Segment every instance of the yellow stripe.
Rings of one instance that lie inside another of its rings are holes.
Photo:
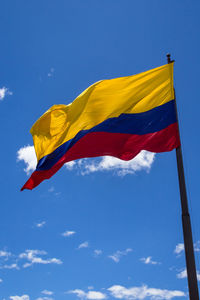
[[[135,75],[108,80],[104,80],[97,82],[89,87],[82,93],[69,105],[55,105],[48,110],[45,114],[40,117],[30,130],[33,137],[37,158],[39,160],[44,156],[53,152],[56,148],[74,137],[79,131],[89,129],[109,118],[116,117],[123,113],[139,113],[147,111],[168,102],[174,98],[173,83],[173,63],[172,63]]]

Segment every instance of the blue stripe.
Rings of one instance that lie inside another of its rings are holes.
[[[74,138],[66,142],[55,150],[50,154],[43,157],[38,163],[36,170],[47,170],[51,168],[54,164],[58,162],[61,157],[80,139],[87,134],[93,132],[104,132],[142,135],[157,132],[169,126],[177,121],[176,116],[175,105],[175,101],[174,100],[143,113],[133,114],[122,114],[118,117],[114,118],[110,118],[106,120],[94,127],[88,130],[83,130],[78,133]]]

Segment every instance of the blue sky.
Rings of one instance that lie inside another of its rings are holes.
[[[81,92],[90,85],[98,80],[134,74],[162,65],[166,63],[166,53],[170,52],[175,62],[174,78],[177,98],[189,201],[191,211],[197,268],[200,273],[199,256],[200,247],[199,190],[199,151],[200,143],[198,138],[199,116],[199,65],[200,61],[199,16],[200,3],[196,0],[170,0],[166,1],[154,0],[61,0],[57,1],[49,0],[2,0],[0,4],[0,100],[1,144],[1,191],[0,214],[1,233],[0,244],[0,300],[25,300],[128,299],[188,299],[188,293],[181,222],[181,213],[175,156],[175,152],[155,154],[144,152],[127,164],[111,158],[88,159],[66,165],[53,177],[32,191],[19,192],[21,188],[34,168],[35,158],[29,131],[33,123],[53,104],[68,104]]]

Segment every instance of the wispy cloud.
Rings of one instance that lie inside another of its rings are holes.
[[[72,290],[66,293],[74,294],[78,295],[76,296],[83,299],[100,299],[98,300],[102,299],[106,299],[106,294],[103,293],[98,291],[92,291],[86,292],[80,289],[74,289],[76,290]]]
[[[9,265],[8,264],[0,266],[0,269],[14,269],[19,270],[19,266],[15,263],[13,263]]]
[[[0,269],[15,269],[19,270],[19,267],[16,262],[17,262],[16,259],[15,255],[12,254],[12,253],[5,250],[0,250]]]
[[[70,171],[75,169],[82,175],[90,174],[90,173],[106,171],[110,171],[114,172],[117,176],[124,176],[128,174],[132,174],[138,171],[144,170],[148,172],[153,164],[155,158],[155,154],[147,151],[141,151],[135,158],[129,161],[125,161],[118,159],[114,157],[107,156],[94,159],[88,158],[90,159],[81,159],[77,161],[72,161],[65,164],[65,167]],[[23,170],[29,175],[31,171],[35,170],[37,162],[35,151],[33,146],[28,145],[23,147],[18,150],[17,155],[17,160],[24,162],[26,166]],[[55,188],[50,188],[48,192],[53,192]]]
[[[154,265],[161,264],[160,262],[154,261],[153,261],[151,256],[149,256],[145,258],[141,258],[140,261],[141,261],[145,264],[150,264]]]
[[[62,264],[62,262],[61,260],[56,258],[52,258],[44,259],[39,256],[47,255],[46,251],[34,250],[26,250],[23,254],[22,252],[19,256],[19,259],[24,259],[28,261],[22,266],[25,268],[32,266],[34,264]]]
[[[31,266],[34,264],[62,264],[61,260],[57,258],[45,258],[43,257],[47,255],[47,251],[35,250],[25,250],[24,252],[18,255],[12,254],[9,252],[4,251],[0,251],[2,255],[1,263],[0,265],[0,269],[14,269],[19,270],[21,267],[26,268]]]
[[[183,250],[184,252],[184,244],[182,243],[180,243],[176,245],[174,252],[176,254],[180,254]]]
[[[17,161],[24,161],[26,168],[24,168],[24,170],[28,176],[30,173],[30,172],[35,170],[37,163],[37,161],[35,151],[33,146],[28,145],[21,148],[17,151]]]
[[[78,246],[78,249],[87,248],[89,247],[89,243],[86,241],[82,243]]]
[[[76,162],[74,161],[70,161],[72,162],[65,163],[65,167],[69,170],[72,170],[76,164]]]
[[[75,294],[78,298],[85,299],[104,299],[109,298],[108,292],[113,297],[117,299],[132,300],[140,299],[141,300],[145,299],[156,300],[170,300],[176,297],[186,297],[186,294],[184,292],[177,290],[171,290],[154,288],[150,288],[146,285],[140,286],[138,287],[136,286],[128,288],[125,287],[120,285],[113,285],[105,291],[103,293],[98,291],[89,291],[87,292],[83,290],[79,289],[76,289],[66,292],[70,294]]]
[[[55,188],[53,186],[49,188],[48,191],[49,192],[51,193],[55,191]]]
[[[3,250],[0,250],[0,258],[4,258],[2,259],[7,260],[10,255],[11,257],[11,253]]]
[[[53,295],[53,292],[45,289],[45,291],[44,289],[41,293],[45,295],[49,295],[47,296],[52,295]]]
[[[73,231],[66,231],[61,234],[61,235],[65,237],[69,237],[75,234],[77,232]]]
[[[35,300],[55,300],[51,297],[45,296],[41,297],[40,297]]]
[[[88,158],[90,159],[82,159],[77,161],[70,164],[69,163],[65,164],[65,165],[69,171],[70,170],[76,169],[80,171],[81,175],[84,175],[96,172],[105,171],[111,171],[120,176],[124,176],[128,174],[132,174],[138,171],[144,170],[149,171],[153,163],[155,158],[155,154],[147,151],[141,151],[135,158],[129,161],[124,161],[114,157],[108,156],[103,157],[94,159]]]
[[[177,244],[175,248],[174,253],[179,255],[180,254],[184,251],[184,243],[181,243]],[[194,243],[194,251],[196,252],[200,252],[200,241],[196,241],[198,242]]]
[[[107,256],[115,262],[118,263],[123,255],[124,256],[125,256],[129,253],[133,251],[131,248],[127,248],[127,249],[123,251],[119,251],[119,250],[114,253],[114,254]]]
[[[38,223],[37,222],[35,226],[39,228],[44,227],[44,226],[46,223],[46,221],[41,221],[43,222]]]
[[[101,255],[103,253],[102,250],[98,249],[95,249],[94,252],[94,256],[97,257]]]
[[[51,68],[47,75],[48,77],[52,77],[54,73],[55,69],[53,68]]]
[[[62,193],[60,192],[56,192],[55,188],[53,186],[49,188],[48,191],[49,193],[53,193],[55,195],[53,196],[58,196]]]
[[[195,252],[199,252],[200,250],[200,241],[197,241],[194,245],[194,250]]]
[[[177,274],[177,278],[181,279],[186,278],[187,278],[187,270],[185,269],[183,270]]]
[[[149,286],[144,285],[140,287],[133,287],[127,288],[123,286],[117,285],[111,286],[113,287],[108,288],[108,290],[114,298],[121,299],[125,299],[130,300],[139,299],[143,300],[143,299],[162,300],[168,300],[172,299],[176,297],[184,297],[186,296],[184,292],[176,290],[171,290],[152,288],[147,287]]]
[[[12,95],[13,94],[8,88],[4,87],[3,87],[1,88],[0,89],[0,99],[1,101],[5,99],[4,98],[8,95]]]
[[[30,300],[30,299],[28,295],[24,295],[22,296],[10,296],[10,299],[13,300]]]
[[[188,278],[187,277],[187,272],[186,268],[184,269],[180,272],[177,274],[177,278],[180,279]],[[197,279],[200,283],[200,273],[198,270],[197,273]]]

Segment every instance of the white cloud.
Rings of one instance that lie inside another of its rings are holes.
[[[87,299],[106,299],[106,295],[100,292],[94,291],[89,291],[87,294]]]
[[[133,300],[136,299],[146,299],[148,296],[148,299],[157,300],[169,300],[175,297],[184,297],[186,296],[184,292],[176,290],[169,290],[152,288],[148,288],[148,286],[135,287],[127,288],[119,285],[115,285],[107,289],[108,290],[114,298],[121,299]]]
[[[123,251],[119,251],[119,250],[114,253],[114,254],[107,256],[117,263],[119,262],[122,256],[126,256],[128,253],[132,252],[132,249],[131,248],[127,248],[127,249]]]
[[[67,163],[65,163],[65,167],[69,170],[72,170],[73,168],[76,164],[76,162],[75,161],[71,161]]]
[[[45,289],[45,291],[44,289],[41,293],[45,295],[53,295],[53,292]]]
[[[25,259],[29,261],[23,265],[24,268],[28,267],[34,264],[62,264],[62,261],[60,259],[54,258],[44,259],[38,256],[39,255],[44,255],[48,254],[44,251],[36,250],[26,250],[25,252],[20,254],[19,257],[21,259]]]
[[[62,236],[67,237],[74,235],[76,232],[74,231],[66,231],[62,233]]]
[[[0,283],[3,282],[3,281],[0,277]]]
[[[89,247],[89,243],[86,241],[82,243],[78,246],[78,249],[84,248],[88,248]]]
[[[24,295],[22,296],[10,296],[10,299],[13,300],[30,300],[30,299],[28,295]]]
[[[3,257],[6,261],[10,255],[11,257],[11,253],[3,250],[0,250],[0,257]]]
[[[0,100],[3,100],[5,96],[6,92],[6,88],[5,87],[1,87],[3,88],[0,88]]]
[[[15,269],[19,270],[19,268],[17,264],[15,263],[8,265],[2,265],[0,268],[1,269]]]
[[[102,293],[97,291],[93,291],[85,292],[83,290],[79,289],[74,289],[76,290],[72,290],[67,293],[70,293],[78,295],[76,296],[83,299],[106,299],[106,295]]]
[[[36,227],[40,228],[44,226],[46,223],[46,221],[42,221],[42,222],[36,224]]]
[[[187,272],[186,268],[181,271],[176,275],[178,279],[182,279],[187,278]],[[200,273],[198,270],[197,273],[197,279],[200,283]]]
[[[185,268],[183,271],[177,274],[177,278],[182,279],[187,278],[187,271]],[[197,271],[197,280],[200,281],[200,272]]]
[[[18,263],[13,263],[9,264],[11,263],[5,264],[5,263],[9,261],[11,257],[13,257],[12,253],[4,250],[0,250],[0,254],[1,262],[0,269],[15,269],[19,270],[19,268],[17,264]]]
[[[118,285],[114,285],[107,289],[111,294],[114,298],[126,300],[139,300],[148,299],[146,298],[153,300],[169,300],[176,297],[186,297],[186,294],[184,292],[176,290],[169,290],[163,289],[149,288],[148,286],[144,285],[140,287],[133,287],[127,288],[123,286]],[[68,292],[66,293],[76,294],[78,298],[85,299],[106,299],[108,296],[104,293],[97,291],[90,291],[86,292],[83,290],[79,289],[75,289]]]
[[[177,244],[175,248],[174,253],[179,254],[183,251],[184,251],[184,244],[182,243],[178,243],[180,244]]]
[[[84,175],[100,171],[113,171],[120,176],[124,176],[128,174],[132,174],[138,171],[144,170],[149,171],[153,163],[155,158],[155,154],[147,151],[141,151],[135,158],[129,161],[124,161],[114,157],[108,156],[92,159],[91,158],[81,159],[77,161],[72,161],[65,164],[66,168],[70,171],[74,169],[74,168],[80,171],[81,175]],[[17,161],[24,161],[26,166],[24,169],[28,176],[30,172],[35,170],[37,164],[37,160],[34,147],[29,145],[23,147],[18,150],[17,155]],[[48,192],[53,192],[55,188],[50,188]]]
[[[199,252],[200,250],[200,241],[197,241],[194,245],[194,251]]]
[[[161,264],[159,262],[153,261],[151,256],[148,257],[139,259],[145,264],[153,264],[151,265]]]
[[[184,243],[180,243],[178,244],[177,244],[175,248],[174,253],[179,254],[184,251]],[[200,241],[196,241],[198,242],[194,243],[194,251],[196,252],[200,252]]]
[[[34,148],[34,146],[27,145],[29,146],[25,146],[19,149],[17,153],[17,160],[20,161],[24,161],[25,165],[26,163],[26,168],[23,170],[25,171],[27,175],[31,173],[30,172],[35,170],[37,164],[37,160]]]
[[[184,270],[177,274],[177,278],[181,279],[186,278],[187,278],[187,271],[185,268]]]
[[[45,296],[44,297],[40,297],[35,300],[55,300],[51,297]]]
[[[81,298],[85,297],[85,293],[86,294],[83,290],[77,289],[73,290],[72,290],[67,293],[74,294],[75,294],[80,298]]]
[[[128,174],[132,174],[138,171],[144,170],[149,171],[155,158],[155,153],[153,153],[146,151],[141,151],[135,158],[129,161],[124,161],[114,157],[109,156],[105,156],[100,158],[93,159],[89,158],[79,160],[69,165],[69,163],[65,164],[68,170],[72,170],[73,168],[80,169],[81,175],[84,175],[100,171],[114,171],[117,175],[122,176],[124,176]]]
[[[95,249],[94,252],[94,256],[96,257],[101,255],[102,254],[102,250],[98,249]]]
[[[3,88],[0,88],[0,100],[3,100],[4,99],[6,95],[10,95],[14,94],[10,91],[9,90],[9,89],[5,87],[1,87]]]

